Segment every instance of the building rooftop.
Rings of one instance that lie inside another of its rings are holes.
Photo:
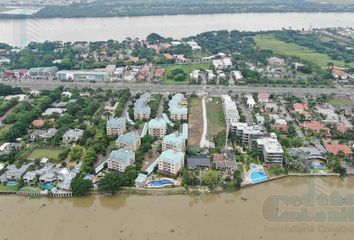
[[[159,155],[159,160],[164,160],[162,161],[167,162],[171,164],[176,164],[180,162],[180,161],[184,159],[184,154],[185,153],[181,152],[174,151],[170,149],[161,153],[160,157]]]
[[[263,149],[268,153],[276,153],[283,154],[284,152],[281,145],[278,141],[277,139],[268,137],[267,138],[263,138],[257,139],[257,143],[259,146],[263,146]]]
[[[185,140],[185,139],[184,135],[177,133],[174,133],[167,135],[163,138],[163,142],[167,144],[173,145],[177,145],[182,144]]]
[[[135,153],[133,151],[124,149],[120,149],[118,150],[113,150],[110,154],[108,158],[108,160],[113,161],[119,162],[126,165],[130,163],[130,159],[133,157],[135,157]]]
[[[158,119],[153,119],[149,121],[148,126],[149,130],[151,128],[157,129],[166,128],[166,123],[164,119],[162,118],[156,118]]]
[[[181,103],[186,100],[183,94],[177,93],[179,94],[175,94],[169,102],[169,110],[171,113],[172,114],[187,114],[188,112],[188,111],[187,107],[184,107]]]
[[[195,155],[187,156],[187,163],[188,169],[192,170],[197,168],[198,167],[206,167],[210,168],[211,166],[211,159],[209,154],[198,154],[200,155]]]
[[[334,142],[328,142],[323,144],[326,150],[330,153],[334,155],[338,155],[341,151],[342,152],[347,156],[352,154],[352,150],[346,145],[345,144],[341,144]]]
[[[133,132],[129,132],[119,136],[117,139],[117,143],[118,142],[129,144],[133,144],[136,140],[140,139],[139,133],[138,135],[134,130]]]
[[[107,120],[107,127],[110,128],[125,128],[126,126],[126,120],[123,118],[111,118]]]

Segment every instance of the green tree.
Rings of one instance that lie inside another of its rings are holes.
[[[98,187],[99,191],[112,193],[113,194],[119,191],[120,191],[121,188],[123,184],[122,183],[122,178],[120,174],[118,173],[107,173],[98,183]]]
[[[84,195],[88,193],[91,189],[92,187],[92,183],[90,180],[81,178],[74,178],[71,183],[71,185],[70,183],[71,189],[74,195]]]
[[[218,171],[210,169],[207,171],[206,171],[202,178],[203,182],[207,185],[211,187],[212,187],[216,184],[217,184],[219,180]]]

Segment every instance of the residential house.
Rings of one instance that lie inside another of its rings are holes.
[[[135,132],[129,132],[119,136],[116,141],[116,144],[118,147],[134,151],[137,151],[139,148],[141,144],[141,140],[140,135]]]
[[[330,131],[331,130],[322,123],[323,122],[315,121],[311,121],[309,122],[305,122],[299,126],[302,126],[300,127],[308,131],[310,131],[316,134],[322,134],[327,137],[329,137],[331,136]]]
[[[220,171],[224,171],[233,172],[237,169],[236,160],[235,162],[234,156],[229,155],[225,154],[213,154],[212,156],[213,164],[214,164],[216,169]]]
[[[19,143],[15,143],[5,142],[7,143],[3,143],[0,147],[0,156],[7,155],[11,153],[11,151],[16,150],[18,150],[19,149],[21,145]]]
[[[31,133],[30,138],[31,141],[42,140],[47,140],[52,139],[55,135],[57,131],[55,128],[51,128],[47,130],[36,130]]]
[[[63,136],[63,142],[66,143],[75,142],[79,140],[82,136],[84,132],[84,130],[78,129],[69,129]]]
[[[270,94],[264,92],[260,92],[259,94],[258,92],[258,103],[268,103],[269,101]]]
[[[111,102],[107,102],[104,107],[104,111],[110,113],[113,117],[115,114],[115,112],[118,106],[119,106],[119,102],[115,102],[115,104],[113,106],[109,103]]]
[[[120,172],[124,172],[128,166],[132,165],[135,161],[135,154],[133,151],[121,148],[122,149],[117,150],[113,150],[110,154],[107,160],[108,168],[108,169],[115,170]]]
[[[342,152],[345,156],[350,156],[352,155],[352,151],[348,146],[344,144],[340,144],[335,142],[327,142],[323,144],[328,153],[335,155],[337,155]]]
[[[254,108],[256,103],[252,95],[248,94],[246,95],[245,96],[246,100],[246,104],[249,109],[250,109]]]
[[[186,162],[187,160],[187,166],[189,170],[194,170],[198,168],[207,169],[211,168],[212,167],[211,158],[209,154],[201,154],[197,155],[193,155],[187,156]]]

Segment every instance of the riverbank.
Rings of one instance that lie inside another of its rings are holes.
[[[151,196],[157,196],[180,195],[198,195],[208,193],[223,193],[230,192],[223,190],[221,192],[219,188],[217,191],[210,190],[207,186],[190,187],[186,188],[181,186],[182,187],[164,188],[135,188],[137,187],[124,188],[119,192],[114,194],[102,193],[95,191],[90,192],[86,196],[98,195],[107,196],[121,195],[124,194],[130,195]],[[52,197],[56,198],[69,197],[75,197],[71,192],[51,193],[47,191],[23,191],[19,190],[7,191],[0,191],[0,195],[16,195],[20,196],[41,197]],[[340,175],[335,173],[323,174],[301,174],[291,173],[287,175],[281,175],[269,178],[268,180],[254,183],[242,184],[241,189],[246,188],[252,186],[260,185],[285,178],[292,177],[340,177]],[[350,177],[354,179],[353,175],[347,176]],[[344,178],[340,178],[344,181]]]

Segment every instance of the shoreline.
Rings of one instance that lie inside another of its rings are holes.
[[[250,184],[246,184],[242,185],[240,189],[232,191],[210,191],[207,186],[200,186],[193,188],[186,188],[181,186],[173,188],[147,188],[125,187],[120,191],[116,193],[112,194],[108,193],[104,193],[92,191],[87,194],[82,196],[74,195],[72,193],[56,194],[46,194],[26,192],[16,191],[0,191],[0,195],[14,195],[28,197],[51,198],[61,198],[84,197],[96,195],[105,196],[118,196],[124,194],[128,195],[151,196],[159,196],[182,195],[192,195],[215,194],[230,193],[239,191],[239,190],[251,187],[260,185],[264,183],[270,182],[285,178],[292,177],[340,177],[344,182],[345,176],[343,179],[339,174],[335,173],[325,174],[304,174],[290,173],[290,174],[273,177],[265,181]],[[354,174],[349,174],[345,177],[354,177]],[[204,188],[205,190],[203,191],[199,188]]]
[[[42,20],[49,19],[47,20],[58,19],[97,19],[118,18],[127,19],[131,18],[154,17],[160,17],[183,16],[192,16],[215,15],[239,15],[244,14],[242,15],[251,14],[329,14],[333,13],[344,14],[349,14],[354,13],[354,11],[346,11],[334,10],[332,11],[258,11],[260,12],[254,11],[230,12],[198,13],[189,13],[167,14],[154,14],[128,15],[100,16],[37,16],[36,14],[30,15],[5,14],[0,14],[0,20],[19,20],[38,19]]]

